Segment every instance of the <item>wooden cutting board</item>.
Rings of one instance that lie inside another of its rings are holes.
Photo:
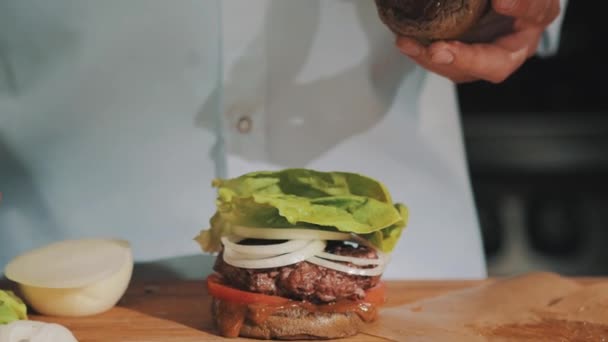
[[[107,312],[96,316],[83,318],[60,318],[32,315],[29,319],[59,323],[69,328],[80,342],[160,342],[223,341],[228,340],[214,335],[209,310],[210,300],[206,293],[204,283],[200,281],[136,282],[135,280],[117,307]],[[431,297],[449,291],[468,287],[481,283],[477,281],[448,281],[444,282],[428,281],[419,281],[415,282],[387,282],[389,300],[386,307],[394,307],[423,298]],[[387,340],[366,335],[361,335],[345,339],[343,341],[385,341]]]
[[[30,319],[62,324],[71,330],[80,342],[155,342],[224,341],[229,340],[215,335],[212,326],[209,310],[210,301],[202,281],[186,281],[140,282],[134,281],[119,304],[110,311],[96,316],[83,318],[59,318],[31,315]],[[432,300],[446,294],[454,293],[458,294],[471,289],[483,288],[488,284],[492,284],[495,280],[484,281],[413,281],[387,282],[389,300],[386,306],[387,310],[405,310],[410,313],[424,310],[424,299]],[[409,341],[409,337],[397,337],[381,338],[373,336],[386,332],[372,329],[370,333],[363,333],[355,337],[345,339],[342,341],[374,341],[400,340]],[[401,311],[395,311],[392,315],[388,315],[384,323],[391,325],[392,330],[387,333],[400,333],[398,329],[406,318]],[[577,284],[587,285],[603,281],[603,279],[577,279]],[[416,332],[408,328],[408,332],[412,332],[411,340],[422,341],[423,330]],[[431,313],[434,308],[444,311],[440,302],[429,302],[427,313]],[[506,304],[517,300],[517,296],[505,296],[501,294]],[[538,278],[548,283],[556,283],[554,278]],[[476,295],[475,300],[484,301],[486,295]],[[442,316],[437,316],[434,323],[441,325]],[[446,300],[448,309],[455,301]],[[453,315],[458,315],[458,311],[453,311]],[[383,328],[381,321],[377,326]],[[514,285],[516,290],[522,292]]]

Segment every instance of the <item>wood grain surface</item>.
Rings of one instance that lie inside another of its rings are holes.
[[[209,309],[210,300],[203,281],[179,281],[143,282],[133,281],[126,294],[116,307],[100,315],[82,318],[64,318],[30,315],[30,319],[62,324],[71,330],[80,342],[141,342],[146,341],[155,342],[224,341],[229,340],[216,335],[213,330]],[[468,288],[490,281],[399,281],[387,282],[388,290],[388,308],[399,306],[426,298],[430,298],[456,290]],[[343,339],[343,341],[387,341],[364,333],[351,338]],[[598,278],[576,279],[584,285],[604,280]],[[230,339],[234,341],[246,339]]]

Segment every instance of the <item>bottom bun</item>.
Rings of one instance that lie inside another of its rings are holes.
[[[250,319],[245,317],[238,336],[259,339],[302,340],[306,339],[311,340],[344,338],[358,334],[362,326],[365,324],[358,314],[354,312],[338,313],[316,312],[311,312],[300,306],[292,306],[294,307],[280,308],[273,312],[260,322],[257,323]],[[212,304],[212,311],[216,326],[218,323],[217,318],[223,315],[217,312],[223,309],[220,301],[214,298]]]

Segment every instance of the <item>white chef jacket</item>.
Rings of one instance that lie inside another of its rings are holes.
[[[211,178],[233,176],[256,170],[295,167],[360,172],[384,181],[396,200],[409,206],[411,217],[384,276],[388,278],[480,278],[486,275],[481,238],[468,176],[454,85],[445,79],[421,70],[395,49],[393,36],[379,20],[372,1],[336,0],[104,0],[11,0],[0,3],[0,191],[4,194],[0,209],[0,267],[22,251],[67,238],[110,236],[130,240],[136,260],[142,263],[178,260],[202,253],[192,238],[205,227],[215,208]],[[191,266],[169,263],[185,276],[202,276],[210,269],[195,258]],[[544,52],[555,46],[559,21],[545,39]]]

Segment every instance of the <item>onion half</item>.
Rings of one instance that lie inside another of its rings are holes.
[[[130,243],[124,240],[112,239],[80,239],[60,241],[28,252],[16,257],[6,266],[5,273],[7,278],[17,283],[25,301],[39,313],[51,316],[65,316],[74,317],[95,315],[108,310],[114,306],[124,294],[130,282],[134,264]]]

